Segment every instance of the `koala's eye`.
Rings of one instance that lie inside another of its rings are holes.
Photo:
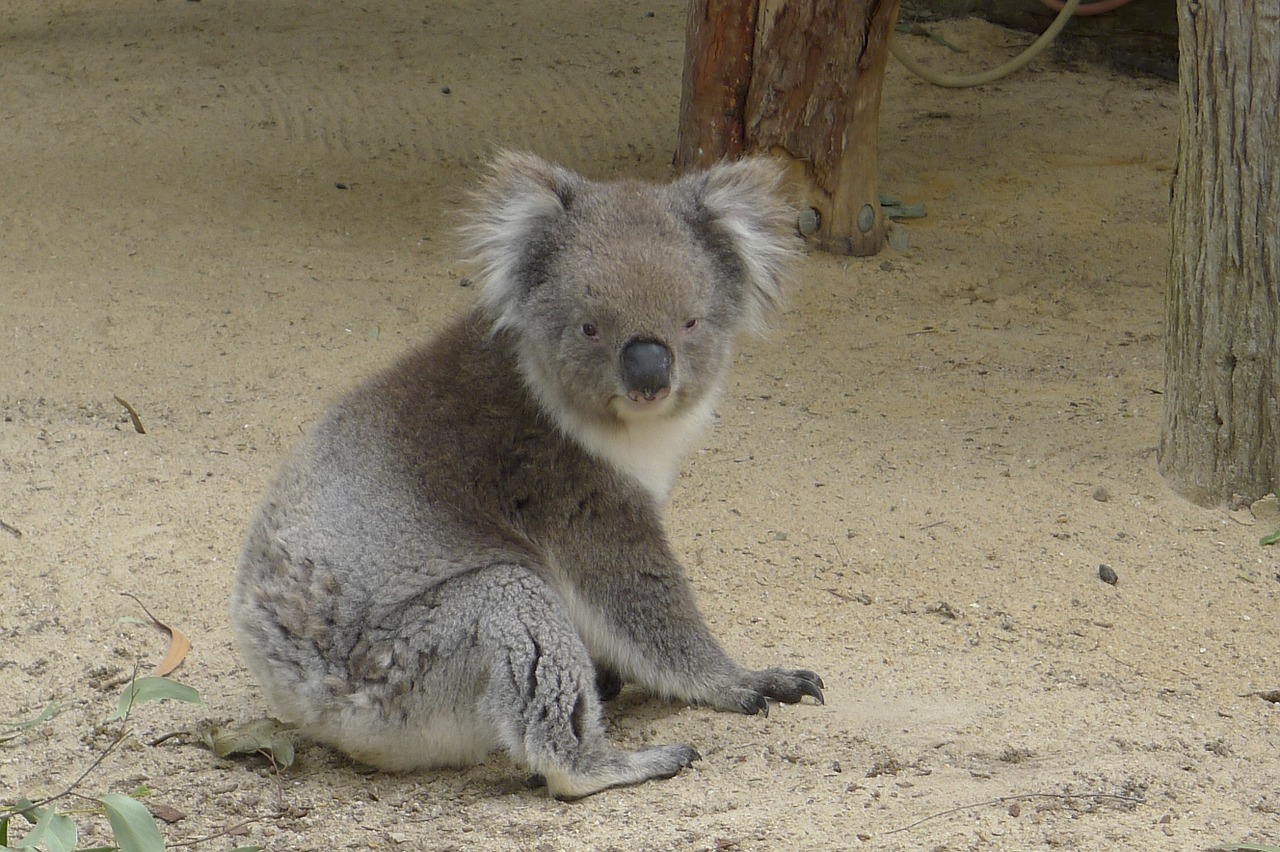
[[[691,318],[684,323],[683,327],[683,331],[687,333],[692,331],[699,325],[699,319],[695,318]]]
[[[598,340],[600,337],[599,329],[594,323],[586,322],[581,327],[582,334],[589,339]]]

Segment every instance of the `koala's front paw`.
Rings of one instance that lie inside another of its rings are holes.
[[[728,709],[750,715],[759,713],[768,716],[770,700],[786,703],[799,703],[804,696],[810,696],[820,704],[825,704],[823,692],[824,684],[820,676],[810,670],[792,670],[777,668],[771,668],[750,673],[741,688],[730,690],[726,696]]]

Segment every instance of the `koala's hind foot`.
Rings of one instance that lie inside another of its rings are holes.
[[[700,756],[688,745],[666,745],[631,751],[616,748],[606,740],[596,670],[562,600],[541,579],[525,569],[501,566],[483,572],[475,577],[476,590],[488,599],[468,609],[479,614],[477,644],[490,654],[488,682],[479,700],[478,713],[495,727],[499,742],[513,757],[545,780],[549,793],[560,799],[576,799],[608,788],[674,776]]]

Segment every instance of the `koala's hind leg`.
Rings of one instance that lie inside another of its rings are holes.
[[[497,733],[497,738],[514,759],[545,779],[550,793],[559,798],[578,798],[612,787],[673,776],[699,756],[687,745],[667,745],[632,751],[617,749],[606,740],[595,668],[561,598],[544,580],[525,568],[497,566],[450,582],[473,588],[456,590],[472,599],[477,619],[477,644],[488,653],[488,681],[478,702],[478,711]]]

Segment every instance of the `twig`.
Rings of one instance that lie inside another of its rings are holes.
[[[907,831],[931,820],[979,807],[1036,798],[1053,798],[1066,800],[1079,799],[1107,799],[1142,804],[1146,802],[1145,798],[1117,794],[1095,793],[1069,794],[1049,793],[1025,793],[1025,794],[1006,796],[955,807],[926,816],[910,824],[881,833],[884,836]]]
[[[0,529],[11,534],[16,538],[20,538],[24,535],[19,529],[1,520],[0,521]]]
[[[276,788],[277,808],[277,812],[281,814],[285,813],[284,802],[284,791],[282,773],[281,768],[277,762],[273,751],[260,750],[267,758],[270,762],[272,766],[274,779]]]
[[[264,817],[254,817],[235,824],[213,834],[184,841],[174,842],[166,844],[166,848],[190,847],[222,837],[229,836],[250,825],[266,818]]]
[[[155,625],[163,625],[149,610],[137,596],[129,592],[119,592],[120,595],[128,597],[135,601],[138,605],[153,623]]]
[[[172,739],[183,737],[189,737],[192,735],[190,731],[174,731],[162,735],[147,742],[148,747],[156,747]]]
[[[137,596],[127,592],[119,593],[134,600],[152,621],[153,626],[167,634],[170,639],[169,647],[163,661],[156,669],[155,674],[160,677],[167,676],[180,666],[190,649],[191,643],[187,636],[178,629],[158,620],[147,608]]]
[[[118,403],[124,407],[130,418],[137,434],[146,434],[139,415],[130,403],[117,395],[113,397]]]
[[[283,803],[283,786],[281,782],[280,770],[272,754],[263,750],[259,750],[271,763],[276,781],[278,798],[277,805],[277,812],[272,815],[247,819],[212,834],[179,842],[169,843],[166,848],[192,847],[221,837],[232,835],[244,828],[255,823],[271,818],[277,818],[285,814]]]
[[[855,602],[865,605],[869,605],[873,603],[872,597],[862,592],[851,594],[835,588],[824,589],[842,601]]]
[[[115,739],[89,765],[79,776],[60,792],[32,803],[32,807],[41,807],[70,796],[77,795],[76,790],[128,737],[128,722],[132,707],[132,701],[126,710]],[[6,812],[0,812],[0,819],[4,819],[21,812],[21,810],[11,808]],[[138,664],[135,663],[134,670],[129,683],[135,682],[138,674]]]
[[[75,794],[76,788],[80,786],[90,774],[96,770],[105,760],[126,738],[125,732],[121,732],[113,742],[96,758],[90,764],[81,774],[62,791],[32,803],[32,807],[40,807]],[[0,819],[22,812],[14,808],[5,813],[0,813]]]

